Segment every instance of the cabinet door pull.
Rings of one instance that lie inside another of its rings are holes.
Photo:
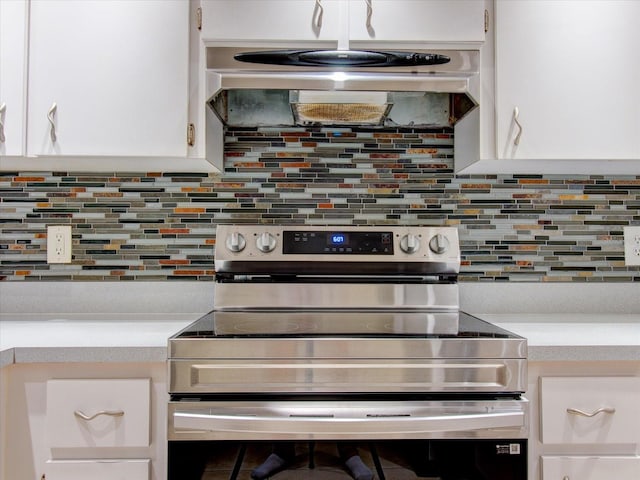
[[[315,0],[314,19],[315,17],[315,27],[318,31],[322,28],[323,12],[323,7],[321,3],[321,0]]]
[[[601,413],[614,414],[616,410],[611,407],[602,407],[590,413],[578,409],[572,408],[567,408],[567,413],[574,415],[582,416],[587,417],[593,417]]]
[[[124,415],[124,411],[120,410],[112,411],[107,410],[99,411],[93,415],[89,416],[79,410],[74,411],[74,415],[84,420],[88,421],[92,420],[97,417],[103,415],[110,416],[119,417]]]
[[[519,108],[515,106],[514,111],[514,121],[519,129],[517,134],[514,140],[514,145],[519,145],[521,134],[522,136],[523,128],[521,124],[518,119],[519,115]]]
[[[5,143],[6,139],[4,132],[4,114],[6,110],[6,103],[2,103],[0,106],[0,143]]]
[[[368,31],[371,31],[372,27],[372,23],[371,23],[373,11],[372,2],[372,0],[365,0],[367,7],[366,23],[366,27]]]
[[[47,118],[50,124],[50,135],[51,141],[55,143],[57,140],[56,130],[55,125],[54,118],[57,108],[57,104],[58,103],[54,102],[49,110],[47,114]]]

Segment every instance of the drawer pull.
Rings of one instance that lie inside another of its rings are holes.
[[[602,407],[590,413],[577,409],[571,408],[567,408],[567,413],[580,416],[589,417],[593,417],[601,413],[605,413],[612,414],[616,412],[615,408],[609,407]]]
[[[74,411],[74,415],[86,421],[90,421],[101,415],[119,417],[124,415],[124,411],[120,410],[114,411],[102,410],[104,411],[99,411],[93,415],[89,416],[81,411],[77,410]]]

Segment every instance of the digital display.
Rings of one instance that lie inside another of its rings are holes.
[[[348,244],[348,238],[346,234],[342,233],[331,233],[328,237],[329,241],[329,245],[339,246],[343,246],[347,244]]]
[[[338,231],[304,230],[300,231],[287,230],[283,232],[283,254],[316,255],[328,254],[345,255],[393,255],[393,232],[385,231],[368,231],[364,232],[354,231]]]

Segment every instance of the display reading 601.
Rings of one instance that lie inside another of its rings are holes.
[[[343,246],[348,244],[348,237],[346,234],[342,233],[331,233],[328,237],[329,242],[328,243],[329,245],[338,246]]]

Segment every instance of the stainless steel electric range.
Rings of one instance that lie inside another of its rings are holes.
[[[235,459],[221,478],[249,478],[251,450],[282,441],[296,442],[306,449],[310,442],[360,442],[379,478],[392,477],[381,453],[392,451],[391,456],[409,455],[403,478],[461,478],[526,479],[526,439],[528,431],[528,402],[521,396],[526,389],[527,340],[460,311],[457,279],[460,266],[458,230],[446,227],[221,225],[217,227],[215,261],[216,274],[214,310],[169,339],[169,479],[206,478],[206,468],[217,470],[211,452],[218,450]],[[279,473],[283,478],[308,478],[300,471],[291,477],[291,469]]]

